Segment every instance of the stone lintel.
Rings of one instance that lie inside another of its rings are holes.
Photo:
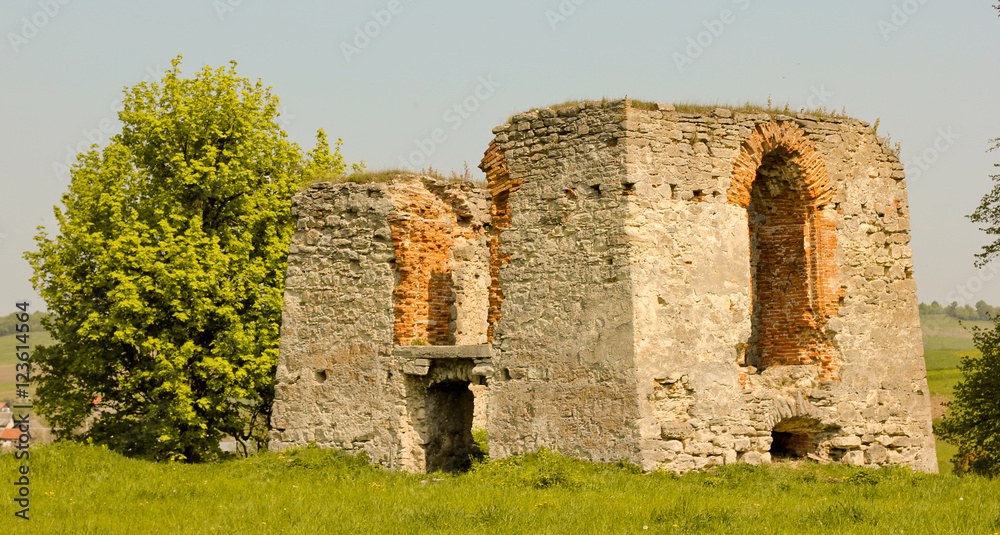
[[[392,352],[393,356],[408,359],[492,359],[492,348],[490,344],[480,344],[478,345],[434,346],[394,346]]]

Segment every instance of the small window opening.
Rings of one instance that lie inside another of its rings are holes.
[[[321,383],[325,382],[327,378],[327,374],[325,370],[319,370],[314,372],[314,377],[317,382]]]
[[[634,189],[635,183],[623,183],[623,195],[635,195]]]

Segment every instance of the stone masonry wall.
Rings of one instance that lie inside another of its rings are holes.
[[[276,382],[270,450],[315,443],[324,446],[351,449],[391,450],[394,446],[392,396],[401,396],[400,385],[389,380],[388,373],[394,327],[393,300],[393,241],[388,219],[395,210],[383,184],[358,185],[319,183],[294,197],[292,214],[298,217],[298,227],[290,245]]]
[[[481,344],[485,342],[489,263],[484,225],[488,216],[487,196],[477,186],[403,174],[384,184],[315,184],[294,197],[293,210],[299,221],[290,249],[270,449],[275,450],[316,442],[319,446],[368,451],[373,459],[392,467],[423,471],[427,462],[427,445],[439,434],[425,411],[427,393],[435,389],[434,381],[449,378],[445,368],[430,367],[432,379],[425,378],[429,367],[393,347],[420,337],[434,345]],[[471,385],[470,392],[478,390],[480,421],[485,410],[482,385]]]
[[[453,466],[471,442],[469,427],[485,425],[494,459],[545,447],[595,461],[629,460],[648,470],[684,471],[733,462],[766,463],[777,457],[800,457],[870,466],[905,464],[930,473],[937,470],[909,241],[909,214],[902,165],[866,123],[847,118],[751,113],[723,108],[686,114],[667,104],[637,106],[627,99],[531,110],[498,127],[481,166],[488,178],[487,188],[404,175],[384,184],[318,184],[298,194],[293,205],[300,224],[290,247],[271,446],[275,450],[314,441],[323,446],[365,451],[386,466],[418,471]],[[424,338],[430,346],[406,345]]]
[[[643,468],[683,470],[736,461],[767,462],[773,451],[787,451],[787,444],[814,444],[806,456],[862,464],[905,463],[922,470],[936,471],[908,236],[908,212],[901,164],[864,123],[851,119],[749,114],[722,108],[703,114],[679,113],[667,104],[651,111],[617,101],[527,112],[495,130],[513,181],[524,182],[508,199],[512,218],[532,223],[500,233],[501,253],[511,255],[511,264],[499,269],[504,298],[495,341],[502,361],[530,338],[549,339],[573,330],[580,341],[608,336],[600,322],[560,322],[565,313],[532,314],[533,320],[510,317],[515,293],[537,300],[560,299],[539,289],[545,280],[574,280],[581,294],[596,287],[608,295],[608,280],[625,281],[631,303],[597,302],[619,326],[629,325],[635,348],[619,350],[610,367],[634,358],[634,380],[624,373],[604,382],[636,381],[640,416],[609,433],[620,438],[618,458],[634,458],[634,450],[620,446],[636,438]],[[625,263],[627,269],[605,276],[579,269],[580,259],[563,263],[559,274],[546,267],[543,258],[584,256],[591,242],[573,231],[580,219],[613,234],[628,245],[609,265]],[[550,370],[559,366],[559,351],[553,351],[521,383],[559,392],[550,398],[573,397]],[[499,438],[497,442],[538,443],[576,451],[576,439],[562,439],[528,417],[530,432]],[[602,211],[570,201],[571,194],[597,184],[613,210]],[[598,428],[610,422],[576,422],[577,428]],[[575,347],[581,355],[595,345],[592,340]],[[576,373],[593,374],[582,357]],[[547,398],[534,405],[537,412],[550,402]],[[587,418],[566,409],[566,418]],[[575,307],[571,293],[563,306]]]
[[[627,207],[620,180],[624,173],[623,129],[616,123],[608,123],[605,110],[595,103],[588,107],[563,111],[546,110],[514,116],[511,125],[497,129],[496,144],[504,151],[510,176],[490,174],[495,214],[505,214],[499,241],[500,254],[508,261],[498,268],[502,297],[500,319],[493,332],[496,374],[489,384],[489,409],[487,423],[491,456],[501,457],[546,447],[591,460],[638,459],[638,441],[632,424],[638,416],[634,371],[633,336],[627,245],[624,226]],[[625,116],[624,106],[610,112]]]

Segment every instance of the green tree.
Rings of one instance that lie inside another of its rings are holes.
[[[55,211],[60,233],[53,239],[40,227],[37,251],[25,254],[34,269],[33,283],[53,313],[45,324],[58,344],[36,350],[37,408],[49,419],[58,435],[69,438],[87,437],[128,455],[195,462],[219,455],[218,440],[228,434],[243,442],[266,440],[277,356],[287,250],[294,227],[289,205],[303,178],[301,153],[276,123],[278,99],[261,83],[237,76],[235,61],[228,69],[204,67],[194,78],[181,78],[179,55],[159,83],[143,82],[125,91],[121,131],[104,150],[81,154],[72,171],[72,184]]]
[[[304,171],[305,180],[310,183],[333,179],[344,174],[348,166],[340,153],[340,149],[344,141],[339,137],[335,145],[335,151],[331,154],[326,132],[322,128],[317,131],[317,146],[307,154],[309,160]],[[359,172],[365,169],[364,161],[351,165],[352,171]]]
[[[994,174],[989,176],[994,183],[990,192],[984,195],[975,211],[967,216],[972,222],[981,225],[979,229],[991,236],[1000,236],[1000,178],[1000,174]],[[1000,237],[993,240],[993,242],[983,246],[981,252],[976,254],[975,266],[981,268],[995,258],[1000,252]],[[989,151],[996,150],[1000,145],[1000,138],[996,138],[989,141],[993,144]],[[995,163],[994,167],[1000,167],[1000,163]]]
[[[937,435],[959,446],[959,452],[953,460],[959,472],[969,472],[992,477],[1000,474],[1000,394],[1000,322],[995,322],[994,327],[987,329],[973,328],[973,342],[981,355],[967,354],[962,356],[959,368],[963,377],[955,386],[947,413],[936,429]]]
[[[953,460],[959,472],[970,472],[994,477],[1000,474],[1000,317],[993,316],[994,326],[989,329],[973,329],[973,342],[981,355],[966,355],[961,358],[959,368],[963,377],[956,383],[946,416],[936,428],[938,435],[957,445],[960,450]],[[973,222],[982,225],[980,229],[992,236],[1000,236],[1000,174],[990,176],[994,184],[992,190],[984,196],[976,210],[967,217]],[[991,243],[983,246],[982,251],[976,255],[975,266],[981,268],[1000,254],[1000,237]],[[977,316],[994,311],[981,300],[977,305]],[[1000,146],[1000,138],[991,140],[990,152]]]

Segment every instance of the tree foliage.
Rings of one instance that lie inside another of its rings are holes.
[[[303,166],[336,168],[337,159],[319,146],[304,163],[297,145],[290,143],[277,123],[279,99],[260,83],[237,76],[234,61],[228,69],[204,67],[194,78],[181,78],[179,56],[159,83],[143,82],[127,90],[119,117],[124,127],[106,148],[81,154],[72,171],[72,184],[55,211],[60,233],[52,238],[40,227],[37,251],[25,254],[35,269],[33,282],[53,314],[45,324],[58,344],[35,351],[37,405],[61,437],[88,438],[126,454],[157,459],[203,460],[219,454],[218,440],[228,434],[242,441],[266,441],[277,357],[287,249],[294,228],[289,202],[303,180]]]
[[[942,307],[937,301],[933,301],[930,305],[923,303],[919,303],[919,311],[921,315],[946,315],[960,320],[975,321],[989,321],[1000,316],[1000,307],[990,306],[985,301],[981,300],[976,303],[974,309],[972,306],[966,305],[959,307],[957,302],[953,302],[946,307]]]
[[[960,451],[954,460],[960,472],[968,472],[991,476],[1000,475],[1000,394],[1000,321],[988,329],[973,328],[973,343],[982,355],[969,354],[962,356],[959,368],[963,377],[955,386],[952,399],[949,403],[947,413],[936,429],[939,436],[957,445]]]
[[[994,183],[992,190],[981,199],[980,204],[973,213],[967,216],[972,222],[981,225],[979,229],[991,236],[1000,236],[1000,173],[989,176]],[[993,240],[993,242],[983,246],[981,252],[976,254],[975,266],[981,268],[1000,254],[1000,237]],[[992,147],[988,150],[992,151],[1000,147],[1000,138],[991,139]],[[994,164],[995,167],[1000,167],[1000,164]]]
[[[959,451],[953,461],[960,472],[975,473],[992,477],[1000,475],[1000,318],[993,310],[989,310],[994,326],[989,329],[973,328],[973,342],[981,355],[963,355],[959,368],[963,377],[956,385],[944,419],[936,429],[939,435],[959,446]],[[976,210],[967,217],[973,222],[982,225],[980,229],[992,236],[1000,236],[1000,174],[995,174],[990,177],[994,183],[992,190],[984,196]],[[985,246],[976,256],[975,266],[980,268],[996,258],[1000,251],[1000,237]],[[1000,137],[991,140],[991,151],[1000,147]],[[987,310],[988,306],[980,307],[977,302],[977,309]],[[992,7],[1000,10],[1000,4]]]
[[[335,151],[331,154],[326,132],[322,128],[317,131],[317,146],[307,154],[309,160],[304,170],[305,182],[310,183],[331,179],[344,174],[348,166],[340,153],[340,149],[344,141],[339,137],[335,145]],[[366,168],[363,161],[350,166],[352,171],[361,172]]]

